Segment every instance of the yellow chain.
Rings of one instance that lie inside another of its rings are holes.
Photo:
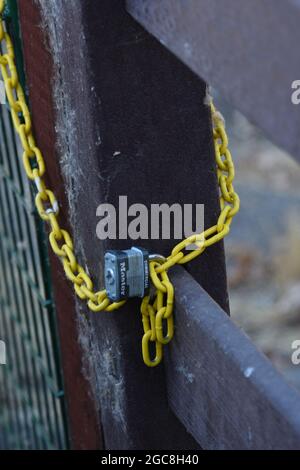
[[[232,219],[239,209],[239,198],[233,188],[234,172],[234,166],[228,146],[228,140],[222,118],[211,102],[214,142],[218,181],[220,189],[220,203],[221,211],[216,225],[199,234],[190,236],[175,246],[170,255],[162,265],[157,262],[150,262],[150,276],[156,291],[154,298],[150,303],[150,296],[145,296],[141,304],[141,310],[144,333],[142,341],[142,353],[145,364],[150,367],[156,366],[161,362],[163,353],[163,346],[171,340],[174,334],[173,306],[174,302],[174,287],[170,281],[167,273],[170,268],[176,264],[184,264],[201,255],[206,248],[223,239],[229,232]],[[91,278],[77,261],[74,251],[73,243],[69,233],[60,227],[58,219],[59,206],[54,194],[46,185],[44,178],[45,170],[45,162],[41,151],[36,144],[32,131],[31,115],[25,100],[25,95],[20,83],[15,62],[14,48],[2,17],[5,4],[5,0],[0,0],[0,42],[2,50],[0,54],[0,66],[14,126],[20,140],[23,150],[23,163],[28,178],[34,182],[37,190],[35,204],[40,217],[50,225],[49,239],[53,252],[60,258],[67,278],[73,283],[76,295],[81,299],[86,301],[88,308],[94,312],[107,311],[112,311],[121,307],[126,301],[112,302],[108,299],[106,290],[95,291]],[[151,343],[155,343],[155,357],[151,357]],[[195,245],[196,249],[185,253],[186,247]]]
[[[228,140],[222,116],[216,110],[212,102],[210,103],[213,126],[213,134],[218,181],[220,189],[220,214],[216,224],[200,234],[193,235],[182,241],[174,247],[170,255],[162,265],[155,262],[150,262],[150,277],[156,289],[154,301],[152,305],[148,296],[144,298],[141,307],[144,331],[142,346],[143,357],[145,364],[151,367],[158,365],[162,358],[162,346],[170,341],[174,334],[173,310],[174,294],[174,289],[166,272],[176,264],[184,264],[194,259],[203,253],[205,249],[223,239],[229,232],[231,223],[233,218],[239,210],[240,203],[239,198],[233,187],[233,182],[235,174],[233,161],[228,146]],[[155,358],[150,357],[149,342],[155,342],[156,350]],[[163,320],[167,323],[166,328],[167,334],[163,336]],[[196,249],[190,250],[186,254],[185,249],[195,245]]]

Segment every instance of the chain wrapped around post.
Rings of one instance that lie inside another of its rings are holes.
[[[233,182],[235,173],[231,154],[228,148],[228,140],[222,116],[216,110],[212,102],[210,104],[213,127],[213,134],[218,182],[220,190],[220,214],[216,224],[200,234],[192,235],[175,246],[164,262],[150,261],[150,276],[155,292],[153,299],[148,296],[144,297],[141,304],[141,311],[144,334],[142,341],[142,353],[145,364],[150,367],[156,366],[161,362],[163,355],[163,346],[169,343],[173,337],[174,333],[173,307],[174,303],[174,288],[168,277],[168,270],[176,264],[184,264],[194,259],[203,253],[206,248],[223,239],[229,232],[232,219],[239,209],[239,198],[233,187]],[[53,251],[61,260],[66,276],[73,284],[76,295],[87,303],[88,308],[94,312],[106,311],[110,312],[123,306],[126,301],[114,302],[110,301],[105,290],[95,291],[91,278],[78,262],[75,255],[73,243],[70,234],[60,226],[58,217],[59,211],[59,205],[54,194],[46,185],[44,177],[46,169],[42,153],[35,141],[32,129],[31,115],[25,99],[25,94],[19,81],[15,58],[14,47],[10,36],[7,31],[3,16],[5,4],[5,0],[0,0],[0,42],[1,46],[0,61],[0,67],[14,127],[19,137],[23,152],[23,163],[26,174],[36,187],[35,205],[40,217],[49,224],[50,229],[49,238],[50,245]],[[193,246],[193,250],[185,250],[189,246]],[[151,348],[151,342],[155,347]]]

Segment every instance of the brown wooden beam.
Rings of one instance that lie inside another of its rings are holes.
[[[299,55],[296,50],[300,40],[299,22],[300,18],[300,6],[298,1],[292,0],[281,2],[274,0],[254,0],[248,1],[228,0],[127,0],[128,11],[152,34],[196,73],[214,87],[234,106],[267,133],[274,142],[289,152],[300,161],[300,144],[299,139],[300,117],[299,106],[292,103],[291,96],[294,90],[290,87],[294,81],[300,79],[299,66]]]
[[[184,269],[177,267],[172,276],[176,291],[176,335],[173,346],[169,351],[167,365],[167,379],[169,403],[175,413],[204,449],[259,449],[264,450],[273,449],[300,449],[300,393],[288,385],[284,379],[271,364],[255,347],[247,336],[241,331],[193,278]]]
[[[103,286],[103,252],[110,248],[128,248],[134,242],[121,240],[99,241],[96,236],[96,210],[99,204],[105,202],[117,205],[119,195],[128,195],[128,205],[138,201],[150,208],[150,203],[205,203],[205,221],[207,226],[214,225],[219,213],[218,195],[209,109],[205,104],[206,85],[133,20],[127,13],[121,0],[57,2],[40,1],[42,24],[49,34],[49,46],[54,63],[52,78],[52,92],[55,97],[56,114],[54,120],[57,133],[55,137],[64,180],[61,190],[67,192],[69,212],[77,254],[81,263],[87,266],[97,287]],[[143,364],[141,354],[142,329],[139,308],[140,301],[132,300],[123,309],[114,313],[90,314],[82,301],[75,302],[77,314],[83,314],[90,320],[85,324],[79,322],[80,336],[84,349],[84,362],[89,371],[89,377],[101,419],[106,448],[114,449],[195,449],[199,446],[169,408],[165,380],[164,364],[152,371]],[[194,263],[188,268],[223,308],[228,309],[223,246],[219,244],[205,253],[199,263]],[[175,243],[175,240],[150,240],[138,242],[150,250],[167,254]],[[70,391],[72,398],[76,403],[76,390]],[[55,177],[52,186],[57,188],[58,182]]]

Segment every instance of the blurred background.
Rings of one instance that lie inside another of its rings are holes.
[[[217,106],[224,116],[229,137],[229,144],[236,167],[236,179],[235,187],[241,199],[241,209],[234,221],[230,235],[225,242],[231,310],[232,319],[249,335],[258,348],[266,354],[273,363],[284,375],[289,383],[300,389],[300,367],[291,362],[292,342],[300,338],[300,166],[288,154],[272,144],[263,133],[241,114],[235,110],[214,91]]]

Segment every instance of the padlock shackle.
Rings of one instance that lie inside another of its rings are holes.
[[[157,262],[161,264],[162,264],[166,262],[166,258],[162,255],[158,254],[150,254],[149,257],[149,262]]]

